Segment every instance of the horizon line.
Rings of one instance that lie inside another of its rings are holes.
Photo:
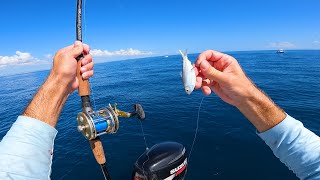
[[[99,64],[115,62],[121,61],[134,60],[144,59],[148,58],[152,58],[168,56],[179,56],[179,53],[175,53],[177,54],[164,54],[153,56],[139,57],[135,57],[133,56],[132,58],[120,59],[112,60],[101,62],[97,62],[94,64]],[[0,77],[5,77],[10,76],[27,74],[32,73],[38,72],[47,71],[51,69],[51,66],[50,68],[46,68],[39,70],[32,71],[30,72],[23,72],[15,74],[7,74],[1,75],[0,73]],[[275,51],[278,49],[272,49],[274,50],[269,49],[267,50],[239,50],[223,51],[219,51],[223,53],[241,52],[246,52],[263,51]],[[320,49],[283,49],[286,51],[320,51]],[[201,54],[198,52],[194,52],[196,53],[189,53],[193,55],[196,54]],[[106,57],[95,57],[99,59],[105,58]]]

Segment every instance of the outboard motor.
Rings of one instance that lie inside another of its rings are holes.
[[[136,180],[183,180],[186,174],[187,168],[186,170],[187,164],[187,158],[184,146],[181,144],[174,142],[163,142],[153,146],[148,150],[143,153],[134,164],[133,179]]]

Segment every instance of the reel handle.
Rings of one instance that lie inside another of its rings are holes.
[[[114,109],[114,110],[117,114],[119,117],[123,117],[128,118],[135,116],[140,120],[144,120],[145,118],[145,113],[141,105],[139,104],[135,104],[133,105],[134,110],[132,112],[128,112],[122,111],[118,109],[117,108],[117,104],[115,104]]]

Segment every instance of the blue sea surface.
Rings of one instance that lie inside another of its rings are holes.
[[[146,140],[149,147],[157,143],[165,141],[176,141],[182,143],[189,153],[195,132],[198,107],[203,95],[200,90],[196,90],[189,96],[184,92],[180,75],[182,59],[178,54],[174,56],[138,59],[96,64],[94,68],[95,74],[91,79],[92,94],[95,110],[116,102],[121,110],[130,111],[134,103],[141,103],[146,113],[147,119],[142,122],[146,136]],[[212,95],[205,98],[200,111],[199,130],[188,168],[186,180],[213,179],[225,180],[236,179],[256,179],[263,180],[286,179],[298,179],[291,171],[274,156],[272,152],[256,134],[256,130],[236,108],[225,103],[216,96]],[[250,52],[228,52],[238,60],[248,76],[290,115],[302,121],[307,128],[320,135],[320,51],[288,51],[284,54],[277,54],[273,51],[254,51]],[[55,141],[54,157],[51,177],[55,180],[64,179],[103,179],[100,169],[93,156],[87,140],[76,130],[76,114],[81,111],[80,101],[77,92],[71,94],[61,114],[57,128],[59,132]],[[105,135],[101,138],[104,146],[109,172],[113,180],[127,180],[131,179],[132,168],[135,161],[146,149],[139,120],[133,119],[121,119],[118,133],[111,135]],[[39,87],[44,81],[49,71],[31,73],[2,77],[0,83],[1,90],[0,99],[0,140],[4,136],[18,115],[20,115]],[[194,62],[198,54],[191,54],[189,58]]]

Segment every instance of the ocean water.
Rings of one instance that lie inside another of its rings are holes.
[[[177,56],[147,58],[96,64],[94,77],[90,80],[93,94],[94,106],[98,109],[117,102],[119,109],[130,111],[134,103],[141,103],[145,111],[147,119],[142,122],[148,146],[165,141],[176,141],[182,143],[189,153],[195,132],[198,106],[203,96],[200,90],[196,90],[188,97],[184,91],[180,77],[181,65],[181,56]],[[189,164],[186,180],[211,179],[227,180],[234,179],[257,179],[261,180],[288,179],[297,179],[295,175],[274,156],[272,152],[256,134],[255,129],[237,109],[223,102],[215,95],[205,97],[200,111],[199,132]],[[306,127],[320,135],[320,105],[319,101],[320,93],[320,51],[288,51],[284,54],[277,54],[273,51],[255,51],[253,52],[233,52],[227,53],[237,58],[247,75],[290,115],[302,121]],[[69,98],[61,114],[57,128],[59,132],[55,142],[54,156],[51,179],[103,179],[100,169],[96,163],[88,143],[76,129],[76,116],[81,110],[79,97],[75,91]],[[134,161],[146,150],[139,121],[135,119],[121,119],[118,133],[111,135],[105,135],[101,137],[104,147],[109,171],[112,179],[117,180],[130,180]],[[0,83],[1,90],[0,99],[0,140],[4,136],[18,115],[21,114],[37,89],[42,84],[49,72],[42,71],[32,73],[2,77]],[[199,54],[192,54],[188,56],[193,62]]]

